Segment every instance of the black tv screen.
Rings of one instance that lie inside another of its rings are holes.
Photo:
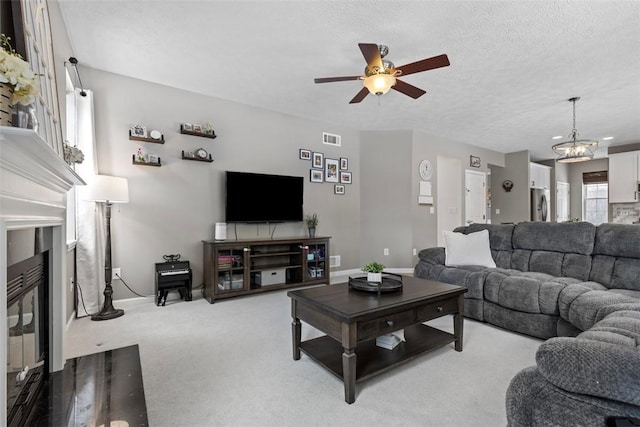
[[[226,171],[226,197],[225,218],[226,222],[250,223],[281,222],[290,222],[303,221],[303,197],[304,181],[302,177],[250,173]]]

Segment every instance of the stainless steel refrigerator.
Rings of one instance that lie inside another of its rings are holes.
[[[550,221],[550,192],[548,189],[544,189],[532,188],[530,196],[531,197],[531,201],[530,205],[531,209],[531,221]]]

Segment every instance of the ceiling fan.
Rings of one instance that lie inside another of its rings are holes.
[[[398,77],[443,67],[450,65],[447,55],[443,54],[397,67],[389,60],[383,59],[389,51],[388,46],[369,43],[359,43],[358,45],[367,63],[363,75],[339,77],[318,78],[314,79],[315,83],[324,83],[353,80],[364,80],[364,86],[349,103],[359,103],[370,93],[379,96],[388,92],[391,88],[415,99],[425,94],[424,90],[402,81]]]

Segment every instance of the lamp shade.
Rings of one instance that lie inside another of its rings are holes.
[[[103,175],[96,175],[91,181],[88,190],[87,199],[93,201],[99,202],[120,203],[129,203],[128,180],[125,178]]]

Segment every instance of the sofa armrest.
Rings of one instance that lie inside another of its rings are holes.
[[[545,379],[558,387],[570,392],[594,396],[632,404],[640,406],[640,352],[637,345],[620,344],[616,344],[577,337],[573,338],[562,337],[549,339],[540,346],[536,354],[536,359],[540,373]]]
[[[434,248],[429,248],[421,250],[418,255],[420,260],[433,264],[445,265],[445,247],[432,247]]]

